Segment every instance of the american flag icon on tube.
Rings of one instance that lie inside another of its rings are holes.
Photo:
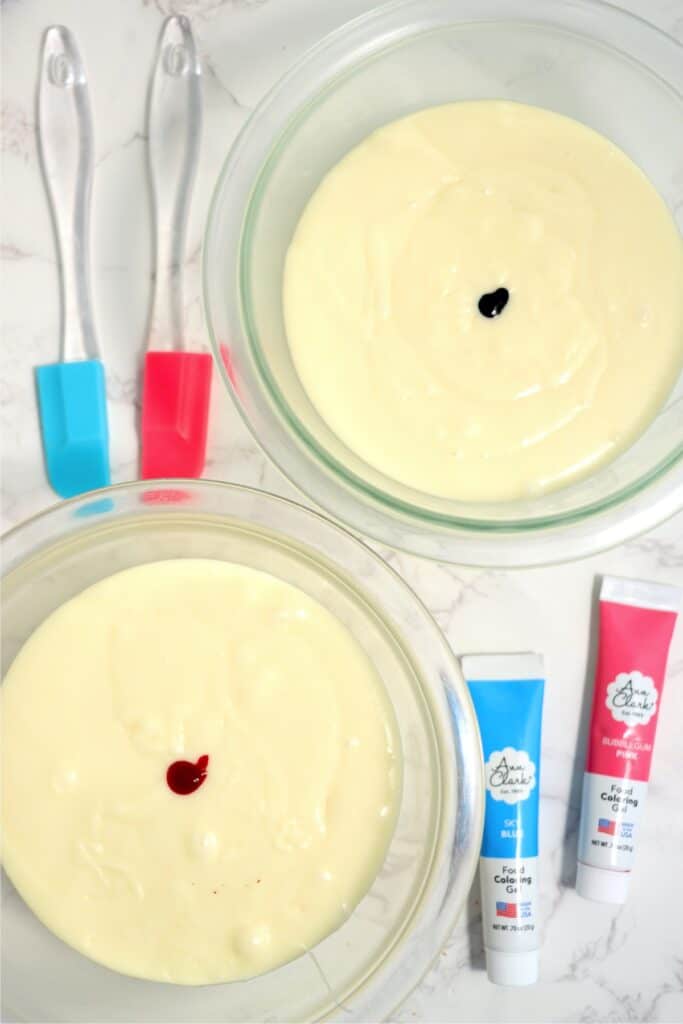
[[[616,821],[607,819],[601,818],[598,821],[598,832],[609,835],[615,835],[616,829]]]
[[[496,901],[496,917],[517,918],[517,903],[500,902]]]

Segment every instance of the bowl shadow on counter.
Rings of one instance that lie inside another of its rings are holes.
[[[471,969],[485,971],[486,965],[483,938],[483,928],[481,904],[481,892],[480,871],[478,866],[476,872],[468,898],[466,908],[466,919],[469,956],[469,965]]]

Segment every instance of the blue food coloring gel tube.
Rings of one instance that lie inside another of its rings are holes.
[[[543,659],[539,654],[470,655],[462,659],[463,672],[468,683],[479,723],[485,766],[486,801],[484,831],[480,863],[483,932],[489,980],[497,984],[522,985],[534,983],[538,976],[539,940],[538,911],[538,821],[540,774],[541,729],[544,686]]]

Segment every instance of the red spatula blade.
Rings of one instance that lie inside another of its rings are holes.
[[[154,351],[147,353],[145,360],[142,407],[142,455],[141,474],[143,479],[199,477],[204,469],[210,397],[212,357],[204,353]]]

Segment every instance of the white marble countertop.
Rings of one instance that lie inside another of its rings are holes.
[[[32,367],[58,358],[58,290],[54,244],[36,154],[34,102],[40,36],[48,23],[61,22],[74,29],[90,73],[97,151],[92,243],[95,310],[108,369],[113,480],[126,481],[137,475],[136,368],[143,345],[149,293],[150,233],[144,159],[144,108],[147,80],[162,16],[172,11],[192,17],[204,64],[206,112],[202,160],[192,209],[186,287],[188,333],[205,341],[199,297],[199,247],[208,198],[222,159],[241,123],[269,86],[306,46],[346,19],[375,5],[369,0],[8,0],[3,5],[3,331],[0,414],[3,443],[3,520],[7,527],[56,500],[46,484],[38,433]],[[526,990],[504,990],[489,984],[483,967],[478,900],[473,899],[436,966],[398,1012],[398,1021],[683,1021],[683,901],[681,879],[683,840],[680,727],[683,716],[683,628],[675,635],[642,840],[630,900],[622,909],[579,900],[572,886],[585,723],[582,715],[593,579],[603,572],[683,583],[683,517],[678,517],[645,536],[595,558],[560,567],[516,572],[465,570],[392,554],[392,562],[432,609],[456,651],[536,649],[545,653],[548,677],[541,810],[543,952],[540,983]],[[255,485],[287,495],[294,493],[246,433],[224,393],[215,392],[206,476]],[[623,4],[683,40],[683,0],[629,0]]]

